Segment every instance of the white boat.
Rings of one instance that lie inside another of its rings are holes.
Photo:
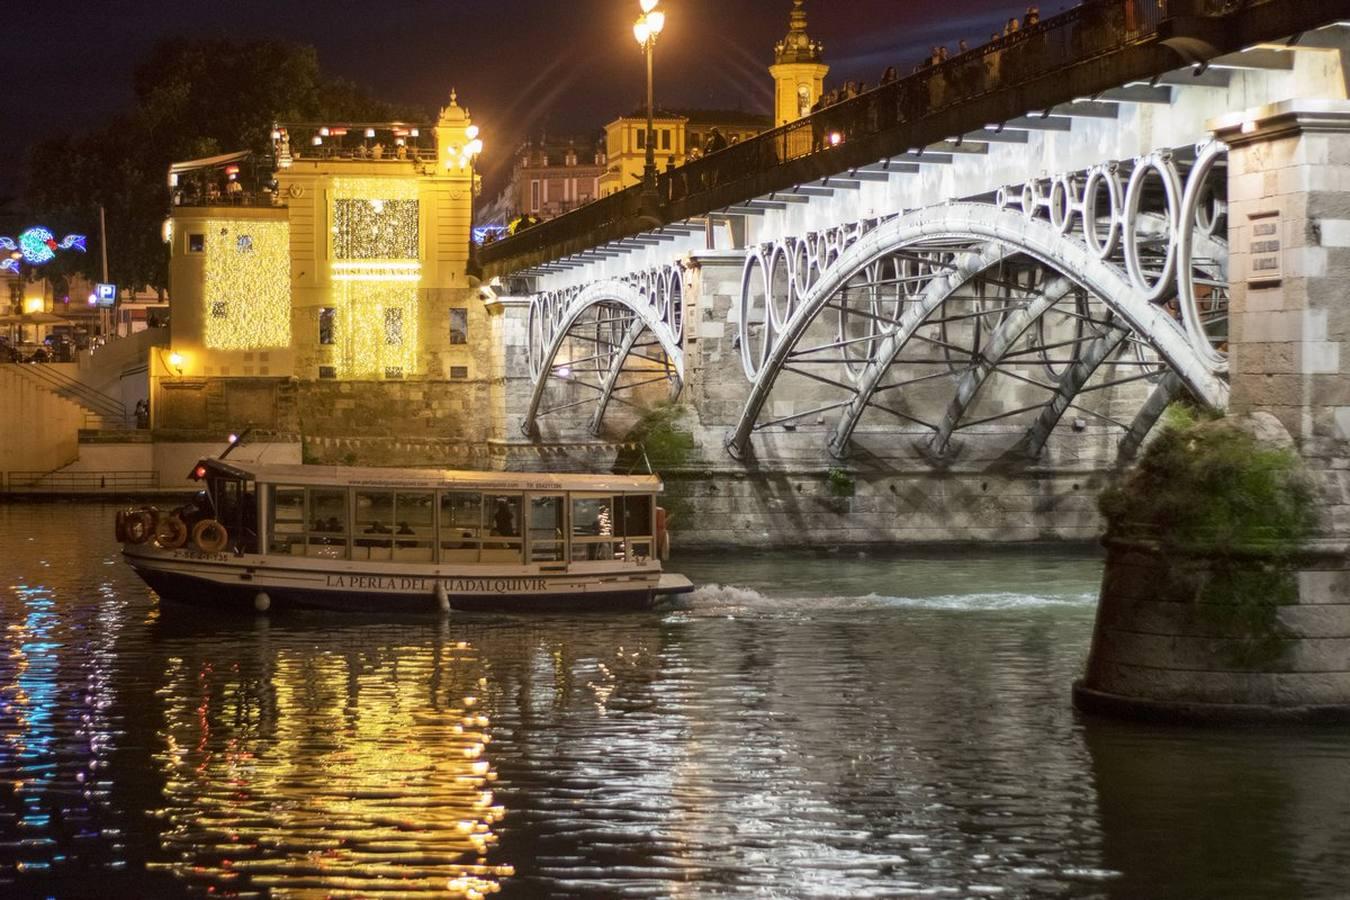
[[[205,487],[194,502],[171,512],[145,507],[118,513],[117,532],[127,563],[164,599],[211,606],[264,610],[289,607],[371,611],[633,609],[650,607],[657,598],[693,590],[688,579],[661,570],[668,540],[657,498],[664,487],[657,476],[579,475],[249,464],[204,458],[192,474]]]

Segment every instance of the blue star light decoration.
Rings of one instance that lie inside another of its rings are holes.
[[[50,262],[55,258],[57,250],[75,250],[79,252],[86,252],[86,236],[72,233],[58,242],[52,232],[45,227],[37,226],[28,229],[20,234],[17,240],[9,237],[0,237],[0,251],[8,251],[6,257],[0,261],[0,271],[8,271],[18,274],[20,270],[20,264],[25,262],[36,267]]]

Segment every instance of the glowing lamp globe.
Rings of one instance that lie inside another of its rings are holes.
[[[640,45],[645,46],[651,38],[651,33],[649,24],[646,17],[638,19],[633,27],[633,31],[635,38]]]
[[[647,18],[650,31],[653,36],[659,35],[663,30],[665,23],[665,13],[662,11],[656,11],[648,14]]]
[[[640,5],[644,13],[651,13],[654,8],[659,4],[659,0],[640,0]]]

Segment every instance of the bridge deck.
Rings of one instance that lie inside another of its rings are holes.
[[[1096,0],[1045,21],[1042,25],[980,48],[659,176],[659,209],[643,209],[641,186],[634,186],[482,249],[481,258],[487,276],[512,274],[659,228],[725,210],[748,216],[764,208],[755,198],[790,190],[847,173],[846,182],[860,182],[894,167],[939,161],[937,155],[981,150],[979,144],[1009,139],[1020,129],[1070,127],[1074,116],[1108,116],[1112,102],[1148,102],[1141,92],[1163,83],[1178,66],[1197,64],[1189,77],[1196,84],[1222,77],[1225,68],[1286,66],[1278,51],[1231,54],[1350,17],[1350,0],[1171,0],[1167,18],[1148,0]],[[841,137],[837,146],[829,146],[832,133]],[[832,178],[834,189],[849,186]]]

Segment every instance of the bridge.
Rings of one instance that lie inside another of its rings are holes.
[[[519,319],[527,386],[513,403],[525,439],[544,444],[624,435],[644,408],[673,399],[692,437],[698,470],[685,488],[695,540],[753,545],[792,533],[796,542],[1012,540],[1097,536],[1096,493],[1133,459],[1165,409],[1178,397],[1272,427],[1299,452],[1316,486],[1322,514],[1317,536],[1295,561],[1292,594],[1273,613],[1284,656],[1263,666],[1235,665],[1227,651],[1248,638],[1205,618],[1156,546],[1112,544],[1088,676],[1076,696],[1085,708],[1191,718],[1242,712],[1350,718],[1350,487],[1345,460],[1350,457],[1350,313],[1344,290],[1350,259],[1350,1],[1330,0],[1091,0],[1058,17],[659,176],[655,193],[632,187],[482,250],[485,273],[518,297],[503,300]]]
[[[602,433],[617,399],[686,395],[735,458],[772,459],[771,445],[818,433],[820,448],[839,460],[906,437],[932,465],[946,464],[966,445],[1001,438],[1000,459],[1038,460],[1065,421],[1087,441],[1111,433],[1119,459],[1128,461],[1169,401],[1183,392],[1216,409],[1229,405],[1231,177],[1228,148],[1213,129],[1228,113],[1294,99],[1345,97],[1348,3],[1308,0],[1171,2],[1168,12],[1142,0],[1096,0],[1026,30],[659,176],[657,207],[636,186],[482,249],[485,273],[532,286],[527,325],[531,392],[520,419],[527,436]]]

